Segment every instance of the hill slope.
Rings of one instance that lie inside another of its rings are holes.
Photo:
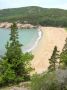
[[[29,6],[31,7],[26,7],[18,8],[8,9],[0,10],[0,22],[7,22],[5,21],[10,22],[16,22],[14,21],[24,23],[25,22],[33,24],[37,25],[35,24],[37,24],[49,26],[63,26],[61,27],[66,26],[67,26],[67,10],[57,9],[50,9],[33,6]]]

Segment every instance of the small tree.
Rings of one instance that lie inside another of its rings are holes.
[[[56,46],[55,45],[51,58],[49,60],[50,66],[49,64],[48,70],[51,71],[55,70],[56,68],[57,60],[59,57],[58,51]]]
[[[66,42],[60,55],[60,64],[61,62],[63,66],[67,67],[67,37],[65,41]]]

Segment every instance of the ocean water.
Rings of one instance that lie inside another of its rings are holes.
[[[23,44],[22,48],[23,52],[28,52],[32,50],[37,44],[40,38],[41,38],[41,34],[40,30],[34,29],[20,29],[18,30],[19,36],[19,40],[21,44]],[[4,54],[6,51],[5,46],[7,42],[8,41],[9,41],[10,34],[9,36],[10,32],[10,30],[9,29],[1,28],[0,29],[0,55]]]

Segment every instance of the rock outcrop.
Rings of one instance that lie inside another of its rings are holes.
[[[21,28],[28,29],[32,28],[36,28],[37,27],[30,24],[25,24],[17,23],[17,27],[20,29]],[[3,22],[1,23],[0,24],[0,28],[10,28],[12,24],[13,23]]]

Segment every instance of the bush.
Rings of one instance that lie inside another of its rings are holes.
[[[31,89],[34,90],[67,90],[66,88],[67,84],[66,83],[66,86],[64,82],[59,82],[56,76],[55,72],[47,72],[47,73],[39,75],[34,75],[31,80],[32,80],[31,85]]]

